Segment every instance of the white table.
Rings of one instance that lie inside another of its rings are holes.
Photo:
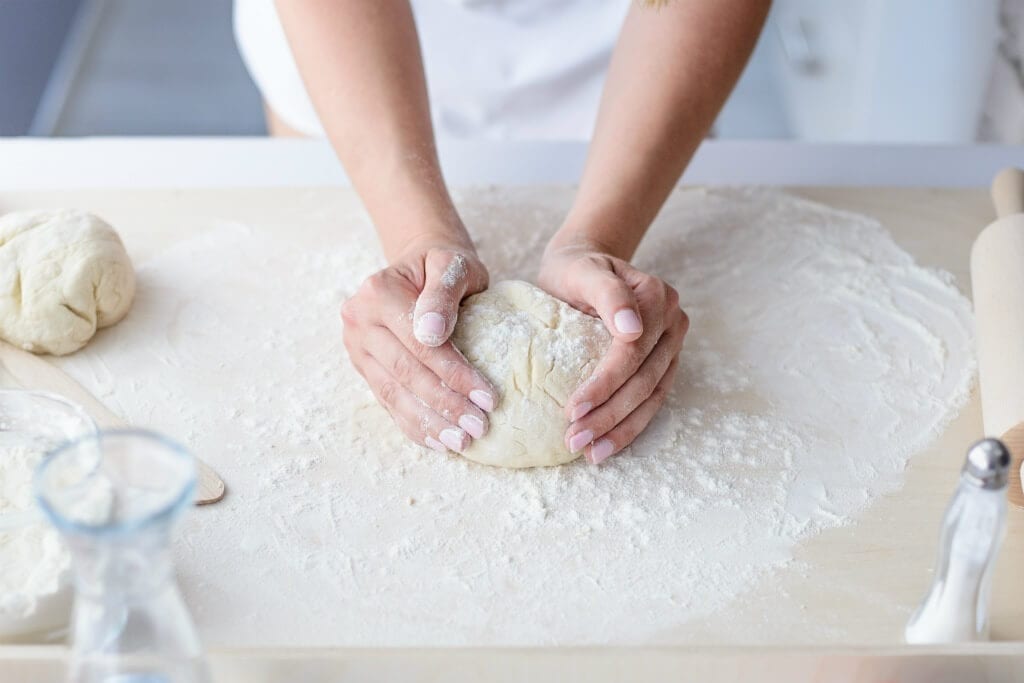
[[[329,650],[213,651],[210,661],[218,680],[294,680],[300,671],[304,680],[416,680],[433,677],[454,680],[514,680],[528,677],[661,680],[683,670],[703,680],[901,680],[905,681],[1024,680],[1021,643],[1003,642],[968,648],[917,649],[910,655],[898,646],[874,648],[741,648],[662,647],[567,650]],[[347,180],[327,144],[321,141],[247,139],[142,139],[0,140],[0,191],[17,191],[98,188],[308,187],[343,184]],[[1024,164],[1024,149],[1004,147],[866,147],[806,145],[780,142],[709,142],[702,147],[683,182],[690,184],[751,184],[820,186],[985,187],[996,170],[1011,163]],[[488,184],[572,183],[577,179],[586,154],[582,145],[536,145],[462,144],[441,147],[446,174],[452,185]],[[63,648],[34,646],[0,651],[0,677],[4,680],[55,680],[62,668]],[[979,213],[976,196],[967,212]]]
[[[326,141],[258,138],[114,138],[46,139],[0,139],[0,190],[94,188],[315,186],[343,184],[348,181]],[[997,170],[1011,164],[1024,164],[1024,147],[1001,146],[853,145],[823,145],[776,141],[708,141],[703,144],[682,180],[687,184],[746,184],[824,186],[985,187]],[[441,155],[446,177],[452,185],[572,183],[578,179],[586,154],[586,146],[578,143],[442,143]]]

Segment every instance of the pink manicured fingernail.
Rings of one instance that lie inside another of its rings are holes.
[[[452,450],[461,453],[464,447],[465,434],[462,430],[453,428],[446,428],[440,432],[439,436],[442,443]]]
[[[614,325],[619,332],[625,334],[633,334],[642,332],[642,327],[640,319],[634,311],[630,309],[624,309],[614,313]]]
[[[473,403],[483,410],[490,412],[494,410],[494,400],[490,393],[480,390],[472,390],[469,394],[469,398]]]
[[[573,409],[571,419],[574,422],[580,419],[590,412],[592,408],[592,403],[588,402],[584,402],[579,404]]]
[[[578,433],[569,439],[569,449],[571,453],[577,453],[593,441],[594,437],[593,431],[588,429]]]
[[[446,327],[446,323],[444,318],[441,314],[434,312],[428,312],[419,316],[415,322],[414,333],[418,341],[425,344],[433,346],[439,345],[442,342]]]
[[[482,420],[476,416],[471,414],[463,414],[458,421],[459,426],[474,438],[481,438],[484,434],[484,424]]]
[[[595,465],[599,464],[611,456],[614,450],[614,445],[609,439],[605,438],[594,443],[591,449],[590,456],[590,462]]]
[[[446,453],[447,449],[444,445],[430,436],[425,436],[425,444],[430,448],[436,451]]]

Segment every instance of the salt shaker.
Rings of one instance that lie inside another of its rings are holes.
[[[946,511],[940,536],[940,546],[934,579],[929,593],[906,627],[905,638],[908,643],[947,643],[988,639],[989,618],[989,596],[992,571],[1005,531],[1007,504],[1006,492],[1010,455],[1003,443],[996,439],[985,439],[969,448],[956,491]]]

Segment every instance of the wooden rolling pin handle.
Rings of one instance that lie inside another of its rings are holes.
[[[972,249],[971,268],[978,339],[979,372],[984,423],[988,434],[1002,434],[1002,440],[1010,452],[1012,459],[1009,475],[1008,500],[1017,507],[1024,507],[1024,491],[1021,479],[1021,466],[1024,459],[1024,171],[1013,167],[1002,170],[993,180],[991,194],[999,219],[980,234]]]
[[[1024,459],[1024,421],[1006,432],[1001,439],[1011,454],[1011,464],[1008,476],[1008,499],[1010,503],[1018,507],[1024,508],[1024,490],[1021,479],[1021,466]]]
[[[1024,171],[1018,168],[1008,167],[997,174],[993,181],[991,188],[991,195],[996,208],[997,216],[1001,218],[1015,214],[1024,214]]]

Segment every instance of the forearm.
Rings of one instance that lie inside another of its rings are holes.
[[[771,0],[672,0],[659,10],[632,4],[613,56],[586,165],[575,203],[556,241],[565,242],[584,240],[620,258],[629,259],[713,122],[741,72],[755,44]]]
[[[411,243],[443,240],[460,242],[471,248],[471,242],[455,211],[441,175],[431,123],[424,73],[414,20],[408,0],[277,0],[278,12],[307,89],[330,140],[354,186],[375,223],[387,258],[392,259]]]

